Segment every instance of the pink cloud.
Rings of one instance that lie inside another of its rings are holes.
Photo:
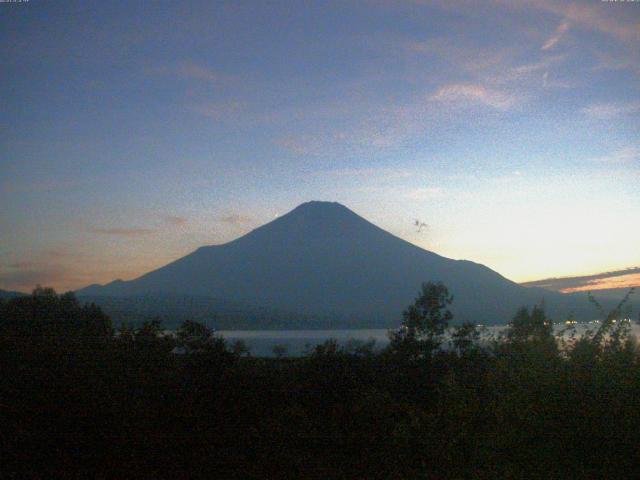
[[[221,78],[220,74],[206,67],[189,62],[183,62],[178,65],[176,70],[179,75],[185,78],[197,80],[201,80],[211,82],[218,82]]]
[[[176,216],[167,215],[165,218],[166,223],[177,226],[183,226],[187,224],[188,222],[187,218]]]
[[[450,84],[439,88],[430,98],[430,100],[439,102],[459,104],[464,106],[472,104],[482,104],[500,110],[506,110],[513,106],[516,102],[516,98],[513,96],[500,91],[494,90],[478,84]]]
[[[560,40],[569,29],[570,26],[568,22],[564,21],[556,29],[554,35],[547,40],[541,48],[544,52],[545,51],[552,49]]]
[[[640,28],[637,22],[632,23],[619,20],[607,10],[615,7],[615,5],[607,5],[607,2],[580,3],[574,2],[561,2],[554,0],[525,0],[521,2],[515,2],[508,0],[497,0],[506,6],[515,8],[526,6],[554,14],[578,26],[610,35],[619,40],[626,42],[634,42],[640,40]]]

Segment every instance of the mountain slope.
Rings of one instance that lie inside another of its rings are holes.
[[[404,307],[412,302],[423,281],[443,281],[455,295],[454,309],[457,319],[489,324],[506,322],[518,306],[540,302],[543,298],[552,309],[564,303],[562,295],[544,290],[522,287],[484,266],[468,261],[451,260],[420,248],[394,236],[372,224],[340,204],[324,202],[309,202],[299,206],[287,214],[227,244],[203,247],[180,259],[131,281],[116,281],[104,286],[91,286],[77,292],[81,296],[132,296],[150,294],[206,296],[294,312],[356,318],[397,323]]]
[[[14,291],[8,291],[0,289],[0,298],[7,299],[13,298],[26,295],[28,294],[20,292]]]

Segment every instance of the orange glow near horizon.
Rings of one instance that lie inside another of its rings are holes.
[[[608,289],[623,288],[640,287],[640,273],[631,274],[618,276],[598,279],[590,281],[587,284],[576,287],[561,289],[560,292],[565,293],[569,293],[585,291],[605,290]]]

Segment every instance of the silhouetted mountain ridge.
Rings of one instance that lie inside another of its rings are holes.
[[[0,289],[0,298],[13,298],[26,295],[28,294],[16,291],[9,291]]]
[[[488,324],[503,323],[509,320],[519,306],[536,304],[543,300],[552,311],[561,308],[566,301],[562,295],[540,289],[522,287],[483,265],[465,260],[452,260],[413,245],[372,224],[341,204],[315,201],[300,205],[290,212],[227,244],[202,247],[184,257],[131,281],[115,281],[102,287],[92,286],[77,292],[80,296],[137,296],[150,294],[206,296],[227,301],[308,315],[319,315],[358,320],[362,325],[386,323],[393,325],[399,323],[402,311],[415,297],[423,281],[443,281],[455,296],[453,310],[457,320]]]

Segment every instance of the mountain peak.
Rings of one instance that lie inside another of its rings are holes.
[[[470,262],[454,261],[422,249],[388,233],[338,202],[310,201],[229,243],[201,248],[182,258],[131,281],[113,283],[104,287],[87,289],[80,294],[123,296],[154,294],[203,296],[299,314],[324,315],[342,318],[395,322],[403,308],[411,302],[423,281],[443,281],[456,297],[456,304],[452,307],[459,320],[489,323],[508,319],[518,306],[532,303],[532,298],[539,299],[539,294],[514,284],[486,267]]]
[[[333,207],[337,206],[343,208],[348,208],[343,205],[337,202],[328,201],[324,200],[310,200],[299,205],[295,208],[300,208],[323,207]]]
[[[266,230],[283,229],[282,234],[291,235],[295,232],[315,238],[321,237],[324,235],[333,236],[364,228],[378,229],[348,208],[338,202],[318,201],[310,201],[300,205],[270,224],[263,226]],[[286,242],[288,237],[284,236],[281,241]]]
[[[323,201],[316,200],[312,200],[299,205],[290,212],[323,212],[327,213],[332,212],[349,212],[354,213],[345,206],[337,202]]]

